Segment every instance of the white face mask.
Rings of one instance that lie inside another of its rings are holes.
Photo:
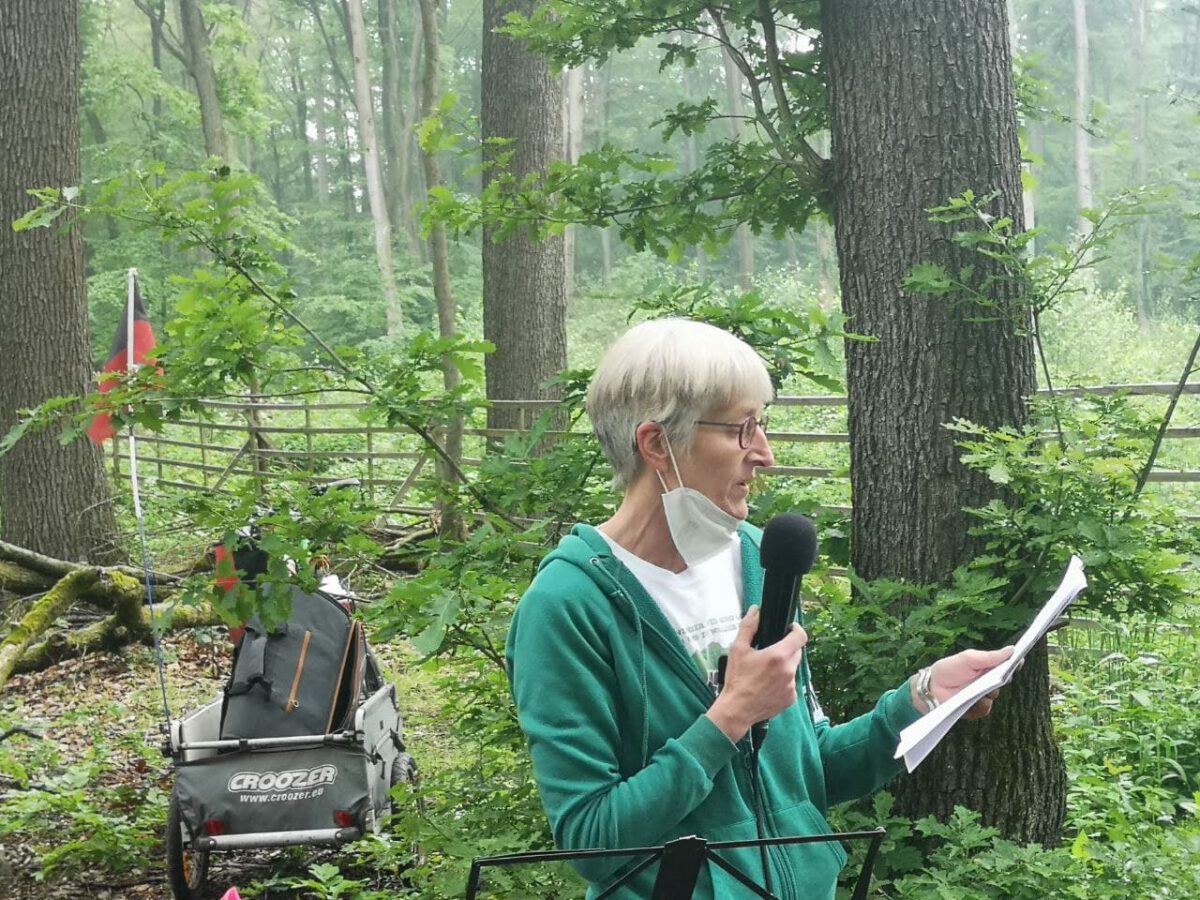
[[[670,534],[680,555],[689,567],[698,565],[728,548],[740,520],[720,508],[699,491],[683,486],[677,463],[664,433],[664,438],[679,487],[669,490],[661,473],[656,472],[663,490],[662,500]]]

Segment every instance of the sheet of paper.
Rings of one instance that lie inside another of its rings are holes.
[[[1061,583],[1016,643],[1013,655],[1002,664],[988,671],[902,731],[894,758],[903,757],[908,771],[912,772],[928,755],[963,714],[985,695],[1008,683],[1020,662],[1045,634],[1066,608],[1087,585],[1082,561],[1073,555]]]

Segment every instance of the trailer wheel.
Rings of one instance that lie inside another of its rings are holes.
[[[409,753],[400,753],[392,763],[389,782],[389,792],[400,784],[415,784],[418,777],[416,762]]]
[[[199,900],[202,896],[209,862],[210,850],[199,851],[185,847],[183,835],[183,820],[178,799],[173,793],[171,798],[167,824],[166,839],[167,873],[170,886],[176,900]]]

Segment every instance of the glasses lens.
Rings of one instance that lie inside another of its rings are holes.
[[[742,449],[748,448],[753,439],[757,421],[753,416],[750,416],[742,422],[738,435],[739,444]]]
[[[761,427],[765,434],[768,424],[768,417],[764,415],[761,419],[757,419],[753,416],[749,416],[741,424],[738,435],[740,448],[744,449],[749,448],[756,435],[756,430]]]

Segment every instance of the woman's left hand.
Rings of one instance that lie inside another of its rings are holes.
[[[930,691],[939,703],[945,702],[961,689],[991,669],[1007,660],[1014,651],[1014,647],[1010,646],[990,651],[970,649],[941,659],[933,664],[930,682]],[[976,702],[963,716],[967,719],[980,719],[990,714],[995,700],[999,694],[998,688]]]

